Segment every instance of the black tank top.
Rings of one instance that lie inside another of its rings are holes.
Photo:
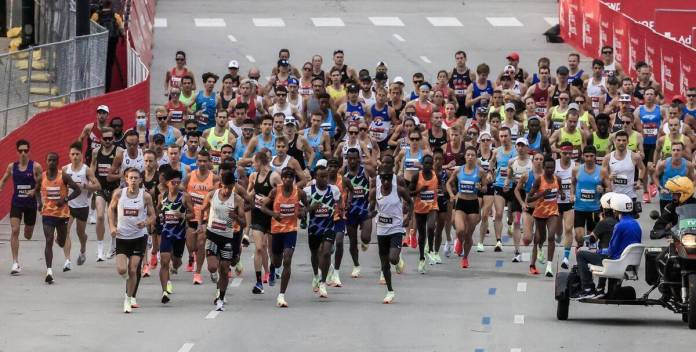
[[[151,192],[154,188],[155,190],[154,194],[157,194],[157,185],[159,181],[159,172],[155,171],[153,178],[149,181],[147,181],[145,177],[145,173],[144,171],[142,172],[143,186],[147,192]]]
[[[558,98],[560,94],[565,92],[566,94],[567,92],[570,97],[570,85],[567,85],[565,90],[559,90],[558,85],[555,85],[553,94],[551,100],[552,98],[552,105],[554,106],[559,104]]]
[[[325,73],[322,69],[320,72],[316,74],[312,73],[312,80],[317,79],[321,79],[323,81],[327,80],[326,79]]]
[[[401,113],[404,109],[407,103],[402,100],[399,108],[394,107],[392,102],[390,100],[388,103],[389,107],[391,107],[394,109],[396,117],[399,117]]]
[[[297,140],[299,135],[297,134],[296,134],[292,141],[289,142],[287,154],[296,159],[300,165],[301,169],[305,169],[306,167],[302,150],[298,149],[297,146]]]
[[[445,131],[443,129],[441,137],[435,137],[432,133],[432,129],[428,129],[428,142],[430,146],[430,149],[433,150],[436,148],[440,148],[444,145],[447,144],[447,136]]]
[[[350,79],[347,69],[348,68],[347,65],[344,64],[341,68],[340,70],[341,74],[341,83],[344,84]]]
[[[226,100],[224,97],[223,92],[221,92],[219,93],[221,105],[224,110],[227,110],[230,103],[234,98],[235,100],[235,94],[233,91],[231,98],[232,99]]]
[[[454,91],[455,96],[459,102],[464,101],[466,96],[466,90],[472,82],[470,76],[470,70],[468,69],[463,73],[458,73],[456,68],[454,68],[449,81],[449,85]]]
[[[638,99],[639,99],[641,103],[644,99],[644,92],[649,88],[655,88],[653,87],[652,86],[652,81],[649,81],[648,85],[644,87],[640,86],[640,82],[636,83],[636,85],[634,89],[633,96]]]
[[[104,147],[103,146],[98,149],[96,160],[96,177],[102,189],[109,191],[115,190],[119,185],[119,181],[108,182],[106,177],[110,172],[112,164],[116,154],[117,147],[114,146],[110,154],[106,155],[103,155],[102,151]]]
[[[256,195],[264,196],[268,196],[272,188],[270,181],[272,170],[269,170],[266,176],[266,177],[263,181],[259,182],[260,172],[257,176],[254,183],[254,191]]]

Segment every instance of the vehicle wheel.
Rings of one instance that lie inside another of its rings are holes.
[[[696,329],[696,273],[691,273],[688,277],[688,313],[687,311],[688,319],[688,325],[689,329]]]
[[[557,301],[557,319],[563,321],[568,319],[569,308],[569,304],[570,302],[569,298],[562,298]]]

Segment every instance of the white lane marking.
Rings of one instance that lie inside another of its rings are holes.
[[[226,24],[223,18],[195,18],[194,20],[196,28],[197,27],[226,27]]]
[[[285,25],[285,21],[281,18],[253,18],[253,22],[254,26],[259,27],[284,27]]]
[[[154,27],[157,28],[166,28],[168,24],[167,22],[167,18],[158,18],[156,17],[154,21]]]
[[[242,278],[235,278],[229,283],[228,287],[239,287],[241,284],[243,280]]]
[[[461,27],[464,25],[455,17],[427,17],[427,19],[431,24],[432,26],[439,27]]]
[[[254,57],[250,55],[246,55],[247,60],[252,63],[256,62],[255,58]]]
[[[517,324],[524,324],[524,315],[515,315],[514,318],[514,323]]]
[[[405,39],[401,36],[400,35],[395,33],[394,35],[393,33],[393,37],[397,40],[401,42],[405,42]]]
[[[525,282],[518,282],[517,285],[517,292],[526,292],[527,288],[527,283]]]
[[[517,19],[518,18],[513,17],[486,17],[486,19],[492,26],[497,27],[520,27],[524,25]]]
[[[194,343],[189,343],[187,342],[182,345],[178,351],[179,352],[190,352],[194,345]]]
[[[522,352],[522,349],[520,348],[512,348],[511,347],[510,352]]]
[[[205,319],[214,319],[219,315],[220,311],[215,310],[212,310],[206,315]]]
[[[369,17],[369,20],[376,26],[400,26],[400,27],[404,26],[404,24],[399,17]]]
[[[346,25],[345,24],[341,18],[335,17],[320,17],[318,18],[311,18],[312,21],[315,27],[343,27]]]
[[[232,42],[237,42],[237,39],[232,35],[228,35],[227,38]]]
[[[425,56],[420,56],[420,59],[426,63],[431,63],[431,60]]]
[[[544,17],[544,19],[549,25],[554,26],[558,24],[559,24],[559,18],[557,17]]]
[[[531,254],[527,252],[523,252],[522,255],[522,261],[524,262],[528,262],[529,260],[530,262]]]

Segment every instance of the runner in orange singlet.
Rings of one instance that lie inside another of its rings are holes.
[[[42,175],[40,182],[41,203],[39,207],[41,211],[43,228],[46,241],[44,253],[46,262],[47,271],[45,279],[46,283],[50,284],[54,283],[52,268],[54,234],[57,234],[57,243],[62,248],[65,244],[68,233],[68,227],[69,211],[68,202],[82,194],[79,186],[73,181],[69,175],[58,169],[59,155],[54,152],[49,152],[47,156],[47,169]],[[73,190],[68,196],[68,188]]]
[[[419,261],[418,266],[418,272],[424,275],[426,270],[425,253],[426,237],[431,244],[434,240],[435,222],[437,218],[438,204],[436,200],[438,189],[438,179],[433,171],[433,157],[429,154],[423,156],[422,166],[422,170],[415,175],[411,181],[411,193],[415,199],[414,208],[416,226],[418,230]],[[434,264],[434,260],[429,252],[430,265]]]
[[[560,178],[554,175],[555,167],[555,160],[549,155],[545,156],[543,165],[544,171],[543,176],[535,180],[530,192],[527,196],[527,203],[532,203],[538,200],[534,209],[533,214],[536,224],[536,235],[534,239],[534,245],[529,272],[534,275],[539,273],[535,267],[536,255],[536,250],[539,244],[546,240],[548,234],[555,234],[558,229],[560,222],[557,198],[559,193],[561,182]],[[555,247],[554,236],[548,236],[547,258],[549,258],[546,271],[546,277],[553,277],[552,263]],[[565,199],[565,194],[561,193],[561,199]]]
[[[191,200],[193,204],[194,218],[198,220],[203,204],[203,200],[209,192],[216,188],[220,178],[209,169],[210,163],[210,157],[208,151],[202,150],[198,153],[196,164],[198,168],[187,175],[182,183],[182,186],[190,196]],[[189,255],[189,262],[187,268],[188,272],[194,271],[194,252],[196,256],[195,271],[193,275],[193,285],[199,285],[203,283],[200,275],[205,257],[205,247],[206,235],[201,226],[197,221],[188,221],[189,229],[186,236],[186,244]]]

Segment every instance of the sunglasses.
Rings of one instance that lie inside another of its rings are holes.
[[[167,119],[169,117],[167,116],[161,116],[159,117],[156,118],[160,121],[163,121]]]
[[[367,128],[360,128],[359,131],[364,132],[368,130]]]
[[[114,128],[121,128],[124,127],[120,124],[112,124],[111,127]]]
[[[687,94],[686,96],[690,98],[696,97],[696,94]]]
[[[249,76],[249,79],[258,80],[260,77],[261,76]]]
[[[583,100],[576,100],[575,103],[579,104],[583,104],[586,102]]]
[[[351,135],[357,135],[358,133],[358,131],[349,131],[348,134]]]
[[[310,71],[313,69],[310,67],[304,67],[303,70],[306,71]]]
[[[112,137],[102,137],[102,140],[105,141],[113,141],[114,138]]]
[[[421,84],[425,81],[419,80],[414,80],[413,83],[416,84]]]
[[[491,139],[489,138],[483,138],[485,139],[480,139],[480,142],[491,142]]]
[[[19,153],[21,153],[25,154],[29,152],[29,149],[17,149],[18,154]]]
[[[178,62],[179,61],[185,61],[185,58],[176,58],[175,60]]]
[[[137,115],[136,118],[139,119],[144,119],[148,117],[145,115]]]
[[[614,52],[610,51],[602,51],[602,54],[611,54]]]

